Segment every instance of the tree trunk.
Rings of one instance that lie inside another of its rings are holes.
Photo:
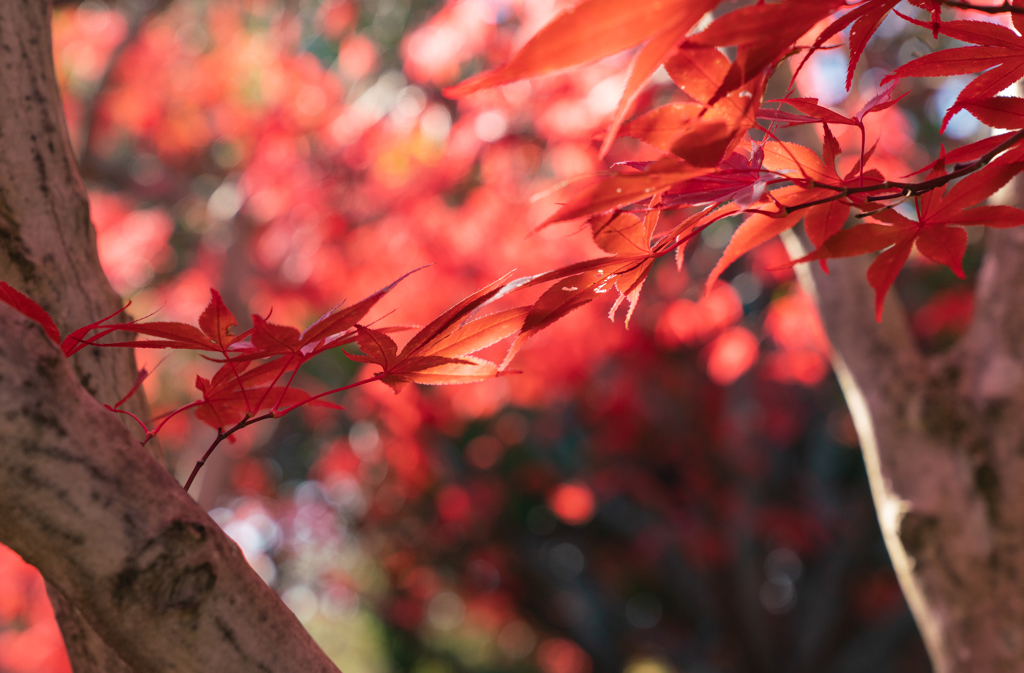
[[[865,281],[866,259],[832,260],[828,276],[815,263],[798,267],[800,282],[815,296],[834,351],[833,364],[857,429],[881,527],[898,579],[917,622],[937,673],[988,673],[1018,671],[1024,663],[1024,489],[1024,369],[1024,229],[989,231],[976,296],[975,314],[969,331],[953,351],[929,358],[920,353],[901,307],[891,292],[881,325],[874,321],[873,292]],[[804,254],[801,242],[791,235],[785,240],[791,256]]]
[[[237,670],[241,671],[336,671],[295,619],[251,569],[234,545],[100,402],[113,403],[132,387],[136,371],[132,352],[120,349],[85,348],[69,365],[54,346],[5,308],[0,314],[0,538],[42,571],[76,672]],[[63,334],[115,312],[121,305],[100,268],[86,193],[73,156],[55,76],[50,35],[50,3],[39,0],[0,1],[0,261],[0,278],[39,302],[53,317]],[[146,416],[145,398],[139,395],[130,402],[133,413]]]
[[[337,671],[290,612],[247,564],[240,550],[157,462],[143,450],[113,413],[106,411],[80,384],[58,348],[46,338],[41,328],[3,304],[0,311],[0,416],[4,421],[4,450],[0,455],[0,538],[38,568],[125,662],[138,671],[298,672],[309,673]]]

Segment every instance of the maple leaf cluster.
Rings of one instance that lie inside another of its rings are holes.
[[[210,9],[210,33],[188,39],[153,26],[131,48],[134,68],[115,71],[117,82],[86,131],[94,169],[116,144],[134,136],[150,148],[129,170],[143,198],[166,197],[194,151],[205,148],[220,167],[243,169],[216,187],[193,184],[191,190],[209,194],[205,222],[195,225],[205,249],[193,267],[162,292],[169,313],[184,320],[202,308],[200,297],[216,278],[225,218],[246,216],[262,228],[246,244],[254,248],[255,307],[298,319],[295,299],[322,304],[343,293],[339,272],[381,242],[358,232],[341,251],[329,242],[352,225],[313,214],[338,210],[329,195],[360,170],[368,175],[345,218],[380,218],[379,203],[423,217],[426,222],[444,221],[447,213],[430,195],[461,180],[485,140],[509,133],[509,101],[526,100],[515,83],[636,48],[626,75],[601,147],[605,155],[619,135],[645,142],[656,154],[618,164],[616,173],[572,195],[542,226],[586,217],[593,242],[606,256],[571,263],[573,246],[562,246],[568,264],[512,282],[516,290],[553,283],[537,300],[499,315],[487,335],[517,338],[500,364],[414,339],[401,353],[391,337],[363,324],[351,335],[387,382],[466,382],[500,375],[530,336],[610,290],[629,321],[645,281],[658,259],[673,253],[682,264],[684,249],[698,234],[725,219],[745,218],[707,280],[709,291],[725,269],[742,255],[801,222],[815,250],[801,262],[881,251],[868,277],[881,301],[913,249],[959,273],[967,239],[964,226],[1017,226],[1022,216],[1014,207],[976,205],[1019,172],[1016,99],[991,95],[1014,79],[1012,61],[988,70],[961,93],[945,119],[961,108],[1011,132],[953,150],[934,164],[922,182],[894,181],[892,155],[867,142],[872,121],[896,107],[895,83],[909,77],[961,74],[993,65],[1018,39],[1008,27],[977,21],[942,21],[940,3],[920,0],[931,21],[905,20],[938,35],[973,41],[982,46],[947,49],[913,60],[882,79],[882,90],[855,111],[841,113],[804,96],[765,101],[768,79],[789,58],[796,73],[815,52],[832,47],[849,27],[848,89],[868,40],[888,16],[896,16],[894,1],[760,3],[725,13],[719,2],[664,2],[642,10],[622,1],[582,2],[548,22],[501,67],[446,89],[466,113],[457,119],[413,85],[401,90],[398,107],[384,122],[370,99],[384,95],[384,78],[354,105],[341,105],[346,92],[382,57],[353,29],[353,13],[346,3],[324,3],[314,20],[339,47],[341,78],[331,77],[307,55],[268,54],[268,44],[254,43],[242,54],[229,41],[238,19],[225,9]],[[491,18],[469,6],[447,8],[402,43],[409,76],[424,82],[450,83],[460,64],[501,35]],[[136,249],[118,247],[126,237],[115,234],[100,250],[109,272],[122,287],[136,286],[176,262],[166,252],[167,218],[158,211],[145,211],[149,227],[110,225],[139,236]],[[268,410],[258,405],[300,394],[295,388],[262,391],[254,402],[230,376],[213,377],[204,390],[235,410],[200,403],[201,415],[212,425]],[[675,101],[628,119],[645,94],[645,86],[661,66],[677,88]],[[484,187],[462,206],[458,220],[499,218],[500,207],[484,212],[486,202],[509,203],[518,196]],[[251,76],[251,61],[274,57],[275,70],[263,78],[255,107],[235,85]],[[822,154],[778,138],[783,127],[815,126],[824,138]],[[472,26],[476,37],[442,56],[430,57],[433,36]],[[125,31],[90,27],[102,19],[80,9],[80,30],[93,33],[94,50],[109,51],[113,35]],[[254,381],[277,366],[289,378],[305,358],[280,344],[277,363],[248,376]],[[314,138],[345,165],[337,181],[307,148]],[[505,273],[513,255],[481,255],[476,278]],[[412,262],[430,263],[438,242],[423,239]],[[201,342],[192,333],[185,342],[167,338],[141,347],[184,347]],[[501,159],[511,169],[529,154],[523,144]],[[302,21],[283,21],[275,30],[304,32]],[[186,196],[179,204],[190,222],[198,206]],[[261,342],[276,327],[265,321],[254,327]],[[199,87],[206,95],[181,98],[173,93]],[[90,75],[78,64],[64,74],[71,79]],[[280,274],[286,283],[266,282],[265,269]],[[495,87],[499,85],[507,108],[495,108]],[[396,141],[412,124],[411,145]],[[550,82],[550,78],[529,84],[539,93]],[[549,113],[535,105],[530,114],[539,120]],[[540,23],[524,6],[523,21]],[[167,79],[155,87],[146,72]],[[233,77],[208,77],[217,68]],[[151,295],[143,306],[162,303]],[[438,292],[423,303],[437,305]],[[261,382],[273,388],[279,376]]]
[[[470,355],[518,332],[536,311],[524,307],[503,310],[475,319],[473,313],[509,286],[506,277],[474,293],[416,332],[400,352],[388,332],[410,329],[406,327],[373,327],[359,323],[380,299],[397,285],[401,278],[351,306],[333,309],[301,331],[293,327],[273,323],[257,314],[252,316],[253,327],[236,335],[231,331],[239,324],[216,290],[211,290],[212,299],[198,319],[198,327],[180,322],[110,322],[125,309],[94,323],[78,328],[62,339],[56,325],[45,309],[9,285],[0,281],[0,300],[42,326],[47,336],[69,357],[90,346],[199,351],[220,365],[211,379],[197,376],[194,384],[202,398],[165,414],[154,429],[122,407],[150,374],[142,368],[133,387],[110,410],[130,415],[143,427],[147,441],[158,433],[166,422],[180,412],[193,408],[198,419],[219,431],[216,443],[253,422],[282,416],[306,404],[342,408],[321,398],[378,379],[396,389],[408,382],[434,385],[477,382],[500,374],[497,364]],[[368,380],[312,395],[292,385],[299,368],[310,358],[355,342],[366,355],[345,353],[353,361],[378,365],[382,370]],[[128,341],[100,341],[118,331],[147,337]]]
[[[1008,206],[977,206],[1021,172],[1024,131],[1006,133],[963,146],[932,163],[926,180],[906,183],[871,166],[875,147],[865,147],[866,119],[899,103],[894,89],[902,79],[982,73],[963,89],[942,120],[943,129],[955,113],[964,109],[994,129],[1024,128],[1024,99],[997,95],[1022,78],[1023,38],[1006,26],[975,20],[942,21],[939,0],[918,0],[910,4],[929,11],[931,22],[922,22],[895,11],[896,0],[864,0],[852,3],[793,0],[753,5],[718,14],[708,25],[697,28],[697,21],[722,3],[683,1],[657,3],[656,9],[627,2],[588,0],[557,16],[503,65],[446,90],[455,97],[598,59],[638,45],[619,106],[601,148],[605,154],[618,133],[638,139],[662,152],[660,158],[646,162],[627,161],[618,172],[575,196],[544,224],[585,217],[591,222],[598,246],[608,223],[628,213],[636,219],[689,206],[702,209],[670,229],[650,227],[629,252],[615,250],[617,258],[638,271],[626,293],[634,303],[645,273],[638,259],[651,260],[675,250],[720,218],[747,213],[707,282],[709,290],[726,267],[750,250],[802,222],[815,251],[796,262],[880,253],[868,271],[868,281],[876,291],[877,317],[881,320],[883,300],[913,250],[963,276],[962,261],[967,245],[966,226],[1015,227],[1024,224],[1024,211]],[[840,114],[805,96],[765,101],[767,80],[790,58],[797,73],[805,60],[845,29],[850,28],[847,90],[867,42],[890,12],[933,33],[977,45],[946,49],[914,59],[881,79],[882,90],[853,115]],[[661,65],[690,101],[660,106],[622,124],[637,94]],[[859,161],[840,176],[835,162],[844,150],[831,130],[839,125],[859,130]],[[779,129],[809,124],[819,126],[824,138],[822,154],[777,138]],[[1024,18],[1016,3],[1003,5],[1019,30]],[[802,47],[798,40],[824,22],[812,44]],[[782,102],[797,112],[765,106]],[[911,204],[916,220],[899,211]],[[852,211],[862,223],[847,227]],[[719,50],[736,48],[732,61]]]

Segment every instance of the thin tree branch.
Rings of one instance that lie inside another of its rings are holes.
[[[1009,137],[1001,144],[978,159],[962,166],[949,173],[917,183],[887,181],[873,185],[854,187],[843,187],[808,180],[808,188],[818,188],[836,190],[836,195],[791,206],[787,206],[783,214],[831,202],[857,194],[880,191],[890,191],[899,190],[897,194],[868,197],[868,201],[878,201],[919,196],[983,168],[1000,154],[1024,139],[1024,129]]]
[[[220,443],[225,439],[229,437],[239,430],[260,421],[272,418],[270,413],[257,417],[251,419],[247,417],[228,430],[219,429],[215,439],[197,462],[185,483],[183,488],[187,492],[190,488],[195,478],[200,470]]]
[[[219,429],[216,437],[202,457],[198,460],[184,486],[185,491],[189,490],[195,478],[200,470],[220,443],[238,431],[259,422],[273,418],[279,418],[304,405],[312,402],[324,396],[348,390],[380,379],[385,375],[380,373],[369,378],[318,394],[284,409],[279,409],[280,398],[271,411],[259,416],[251,418],[247,416],[227,430]],[[289,380],[285,390],[291,385],[295,372]],[[273,383],[268,389],[272,389]],[[201,404],[201,402],[192,404]]]

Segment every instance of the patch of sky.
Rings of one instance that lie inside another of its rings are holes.
[[[882,39],[889,40],[895,37],[905,30],[908,24],[894,12],[889,12],[876,31],[869,44],[876,39]],[[896,6],[896,10],[906,15],[913,15],[914,8],[905,0]]]
[[[952,107],[960,93],[973,78],[968,76],[946,77],[941,85],[936,89],[927,102],[926,112],[930,120],[937,125],[941,124],[942,120],[948,109]],[[981,128],[981,123],[966,111],[961,111],[952,116],[945,130],[944,135],[959,140],[968,138],[976,134]]]
[[[829,106],[835,105],[843,101],[847,96],[845,85],[849,60],[847,55],[844,51],[836,50],[818,52],[813,58],[814,62],[811,72],[813,89],[822,105]]]

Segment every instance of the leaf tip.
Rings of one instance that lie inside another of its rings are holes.
[[[465,97],[480,90],[493,87],[499,84],[503,83],[501,76],[501,69],[496,69],[477,74],[457,84],[442,89],[442,95],[450,99],[455,100]]]

